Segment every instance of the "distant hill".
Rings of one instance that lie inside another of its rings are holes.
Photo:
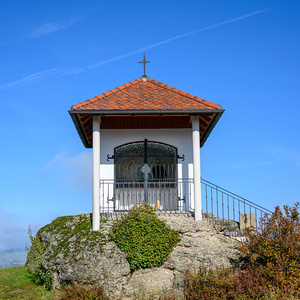
[[[25,264],[27,255],[25,248],[14,248],[16,249],[0,250],[0,269],[2,268],[14,266],[17,266]]]

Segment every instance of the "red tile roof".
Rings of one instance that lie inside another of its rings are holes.
[[[94,111],[98,110],[103,111],[140,111],[177,111],[222,110],[221,106],[167,85],[150,78],[139,78],[130,82],[104,93],[72,106],[70,111]]]
[[[190,115],[198,115],[200,122],[200,145],[202,147],[224,111],[220,105],[208,101],[157,81],[150,78],[139,78],[121,86],[72,106],[69,112],[81,139],[85,147],[92,148],[93,115],[101,115],[101,129],[147,129],[170,128],[191,128]]]

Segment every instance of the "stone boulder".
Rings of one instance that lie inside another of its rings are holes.
[[[116,214],[107,214],[101,216],[100,232],[92,232],[91,227],[91,214],[62,217],[57,218],[51,223],[40,229],[38,233],[45,245],[45,251],[41,258],[43,269],[51,271],[54,285],[58,289],[62,283],[78,283],[97,286],[103,286],[105,293],[112,299],[136,299],[159,296],[174,296],[178,299],[182,299],[184,295],[185,279],[186,270],[196,273],[203,268],[218,268],[239,267],[243,258],[238,249],[239,242],[224,235],[212,224],[206,218],[202,221],[195,221],[190,213],[182,213],[178,214],[159,214],[159,218],[164,220],[169,227],[180,232],[181,240],[170,255],[168,260],[161,267],[149,269],[140,269],[132,272],[126,259],[126,255],[114,243],[109,240],[109,232],[113,224],[113,219],[120,217]],[[29,268],[32,272],[35,267],[29,254],[27,262]],[[34,253],[33,246],[30,251]]]

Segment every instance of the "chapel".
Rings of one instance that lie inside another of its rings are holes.
[[[93,230],[98,230],[100,222],[100,213],[109,212],[127,211],[134,205],[145,201],[159,210],[168,211],[194,211],[195,220],[202,220],[200,148],[204,146],[207,139],[224,111],[221,106],[150,78],[145,75],[111,90],[72,106],[69,113],[84,146],[93,149]]]

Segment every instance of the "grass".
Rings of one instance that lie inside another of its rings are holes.
[[[54,300],[59,299],[59,291],[46,291],[43,286],[39,286],[34,283],[32,279],[31,275],[27,270],[25,266],[19,266],[17,267],[12,267],[0,269],[0,299],[50,299]]]
[[[35,284],[32,279],[32,275],[27,270],[26,266],[19,266],[17,267],[12,267],[0,269],[0,299],[20,299],[41,300],[45,299],[58,300],[74,300],[89,299],[105,300],[110,299],[104,295],[102,288],[88,288],[84,286],[77,286],[71,285],[66,287],[60,291],[46,291],[43,286]],[[147,295],[142,294],[133,299],[157,299],[157,297],[152,297],[152,295]],[[160,296],[159,300],[174,300],[176,297]]]
[[[16,267],[12,267],[0,269],[0,299],[19,299],[42,300],[46,299],[57,300],[72,300],[89,299],[105,300],[109,299],[105,296],[102,288],[91,288],[83,286],[70,285],[65,287],[59,291],[55,290],[47,291],[42,285],[38,285],[34,282],[31,274],[25,266],[20,266]]]

